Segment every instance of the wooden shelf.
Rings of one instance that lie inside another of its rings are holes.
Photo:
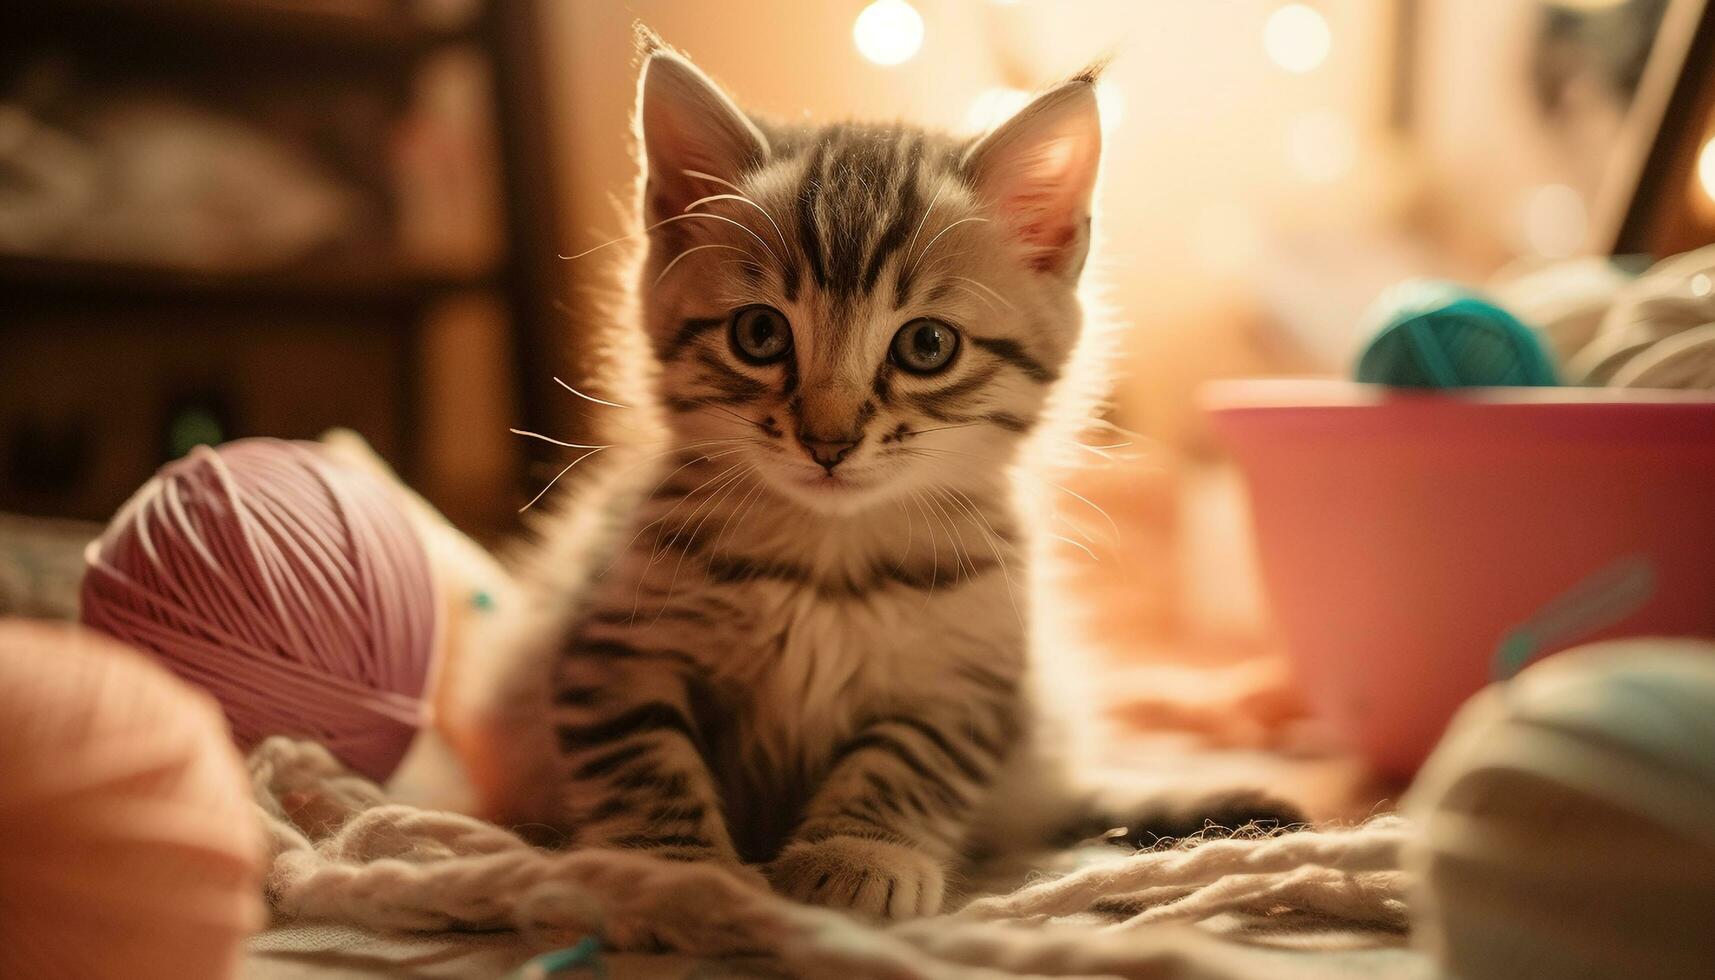
[[[197,48],[223,58],[307,56],[319,63],[344,61],[354,68],[396,63],[446,43],[472,38],[471,30],[446,31],[420,24],[399,13],[369,15],[347,14],[261,0],[11,0],[0,13],[0,35],[7,24],[97,42],[108,47],[144,50]],[[90,32],[93,24],[101,24],[100,32]]]
[[[427,411],[440,390],[419,390],[430,357],[455,360],[470,352],[451,344],[463,311],[443,311],[441,301],[471,291],[482,295],[484,346],[476,356],[508,360],[482,369],[508,378],[488,388],[523,425],[547,432],[562,413],[551,379],[565,352],[566,323],[553,304],[563,287],[554,178],[541,24],[548,5],[582,0],[477,0],[468,23],[445,29],[417,21],[417,0],[354,3],[350,15],[329,4],[283,0],[0,0],[0,85],[47,81],[48,96],[87,100],[127,91],[163,95],[319,141],[305,126],[382,126],[410,109],[427,60],[452,47],[484,64],[504,240],[491,266],[471,275],[423,273],[385,246],[258,273],[210,273],[149,263],[55,258],[0,250],[0,337],[18,349],[34,343],[37,354],[0,359],[0,394],[18,394],[0,410],[0,451],[21,431],[55,449],[55,439],[87,438],[78,466],[101,466],[100,512],[152,471],[153,421],[179,390],[235,363],[249,365],[251,376],[221,382],[245,431],[301,431],[294,418],[327,418],[365,430],[408,479],[423,479],[425,447],[452,445],[465,422]],[[330,154],[384,206],[395,189],[386,143],[343,139],[343,130],[326,134]],[[470,497],[469,521],[511,524],[504,496],[489,487]],[[80,507],[58,489],[26,505],[48,514]],[[338,398],[298,395],[307,380],[333,385]],[[0,495],[23,486],[0,460]],[[280,354],[307,351],[328,365],[326,372]],[[429,380],[442,386],[461,383],[456,366]],[[450,480],[439,492],[470,495],[473,490]],[[522,490],[527,460],[519,453],[514,479]],[[128,435],[108,415],[138,423]]]
[[[322,266],[256,273],[209,273],[140,264],[76,260],[0,254],[0,295],[9,300],[51,300],[57,302],[216,302],[228,304],[311,306],[345,306],[412,305],[448,292],[491,287],[487,278],[423,274],[385,266]]]

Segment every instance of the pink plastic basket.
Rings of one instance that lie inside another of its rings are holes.
[[[1456,707],[1488,682],[1498,643],[1539,610],[1617,561],[1635,561],[1651,569],[1654,588],[1633,613],[1588,635],[1560,637],[1543,651],[1617,635],[1715,635],[1715,394],[1565,388],[1468,390],[1460,393],[1410,394],[1340,381],[1236,381],[1210,384],[1202,394],[1215,429],[1236,458],[1249,487],[1263,575],[1273,610],[1311,697],[1379,771],[1410,774],[1433,747]]]

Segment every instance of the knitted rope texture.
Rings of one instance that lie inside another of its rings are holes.
[[[713,866],[672,862],[625,850],[540,851],[506,830],[467,816],[391,804],[375,784],[351,774],[318,744],[271,737],[256,748],[248,759],[258,812],[270,837],[273,861],[265,885],[277,921],[318,920],[382,930],[516,929],[546,947],[594,932],[613,950],[667,948],[693,955],[757,954],[771,957],[796,975],[861,980],[976,980],[980,978],[1138,976],[1228,980],[1239,975],[1232,948],[1190,924],[1227,912],[1304,913],[1356,926],[1403,928],[1405,882],[1397,857],[1409,826],[1397,817],[1376,818],[1356,828],[1194,842],[1108,861],[1001,896],[976,899],[957,913],[886,927],[787,901],[737,873]],[[1106,912],[1091,925],[1089,911]]]

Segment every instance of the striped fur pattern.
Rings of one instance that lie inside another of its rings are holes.
[[[637,110],[647,173],[640,214],[649,228],[637,292],[668,449],[633,472],[614,521],[588,536],[602,557],[531,642],[545,664],[552,765],[538,782],[547,820],[580,844],[644,848],[670,858],[759,866],[776,889],[800,899],[899,918],[936,910],[951,862],[978,843],[973,831],[1041,808],[1043,723],[1035,709],[1029,653],[1036,624],[1033,532],[1012,473],[1064,406],[1100,396],[1086,389],[1059,395],[1076,360],[1084,319],[1078,288],[1088,244],[1100,134],[1091,74],[1068,80],[983,139],[964,140],[904,125],[781,126],[754,121],[685,59],[658,46],[647,52]]]

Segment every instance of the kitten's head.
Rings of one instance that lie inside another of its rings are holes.
[[[644,319],[661,367],[662,393],[678,443],[757,468],[768,487],[815,510],[846,513],[918,489],[994,474],[1008,465],[1020,440],[1035,428],[1078,340],[1082,319],[1076,287],[1089,245],[1091,201],[1102,143],[1092,74],[1076,77],[1041,95],[997,130],[972,141],[902,125],[778,126],[752,119],[684,57],[657,47],[646,54],[637,115],[644,154],[643,218],[651,230],[641,284]]]

